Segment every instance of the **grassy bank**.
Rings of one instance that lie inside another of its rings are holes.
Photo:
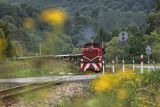
[[[61,73],[63,74],[64,73],[75,73],[79,72],[79,67],[74,65],[75,64],[73,64],[66,62],[54,60],[49,60],[37,59],[33,59],[35,60],[21,61],[6,61],[5,63],[1,64],[0,65],[0,74],[1,72],[0,78],[10,78],[25,77],[29,77],[46,76],[50,76],[57,75]]]
[[[123,73],[117,73],[120,75],[114,75],[106,74],[101,76],[97,79],[92,82],[91,89],[92,89],[94,93],[93,96],[83,99],[85,98],[79,99],[74,99],[74,101],[70,101],[65,102],[65,101],[58,107],[160,107],[160,90],[159,92],[160,86],[160,70],[155,71],[148,73],[147,72],[143,75],[134,74],[132,71],[128,70],[127,72]]]

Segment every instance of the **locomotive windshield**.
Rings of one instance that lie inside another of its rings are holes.
[[[101,48],[101,45],[98,43],[88,43],[84,45],[84,48]]]

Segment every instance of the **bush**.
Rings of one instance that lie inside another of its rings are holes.
[[[44,64],[48,62],[47,61],[41,58],[35,58],[37,59],[33,59],[32,62],[32,67],[37,70],[41,70]]]

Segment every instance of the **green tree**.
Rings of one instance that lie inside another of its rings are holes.
[[[5,52],[6,44],[4,36],[4,32],[0,26],[0,61],[2,58],[3,60],[5,56]]]
[[[99,43],[106,42],[110,41],[111,40],[111,36],[109,32],[106,32],[104,28],[103,29],[102,27],[98,29],[97,34],[95,38],[95,41]]]
[[[118,37],[119,36],[120,30],[118,28],[114,28],[112,31],[112,37]]]
[[[8,27],[6,23],[0,23],[0,37],[1,41],[0,39],[1,43],[0,44],[1,44],[0,48],[1,46],[1,53],[0,51],[1,55],[1,58],[12,58],[14,55],[14,50],[11,42],[10,35]]]
[[[160,28],[160,20],[159,22],[160,18],[160,12],[156,12],[158,13],[153,13],[149,14],[148,19],[149,29],[148,27],[148,32],[151,32],[155,30],[159,30],[157,29]]]
[[[158,10],[160,10],[160,0],[156,0],[155,3],[155,8]]]
[[[106,50],[105,48],[106,53],[105,57],[106,55],[106,59],[107,61],[111,61],[116,59],[116,57],[122,58],[122,52],[123,52],[121,47],[120,46],[119,38],[117,37],[113,37],[111,41],[105,44]]]
[[[158,34],[155,30],[153,33],[152,31],[150,35],[145,35],[145,41],[149,43],[148,44],[151,46],[152,50],[152,54],[151,57],[154,61],[159,62],[160,62],[160,34]]]

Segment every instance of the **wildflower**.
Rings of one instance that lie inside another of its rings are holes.
[[[126,78],[130,79],[135,78],[134,72],[132,70],[128,69],[124,72],[120,71],[119,74],[122,78]]]
[[[126,89],[122,88],[123,89],[119,89],[117,92],[117,93],[116,97],[121,100],[123,100],[127,98],[128,94],[127,95],[128,91]]]
[[[111,89],[112,87],[117,85],[120,81],[119,78],[114,77],[116,76],[110,75],[105,74],[105,75],[100,76],[99,79],[95,80],[94,82],[95,90],[99,92],[103,92],[103,91]]]

